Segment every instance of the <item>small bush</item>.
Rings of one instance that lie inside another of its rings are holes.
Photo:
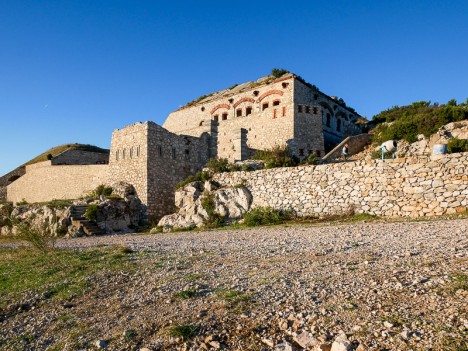
[[[56,237],[55,239],[56,234],[47,223],[38,224],[34,224],[24,221],[16,224],[17,230],[18,228],[19,238],[20,238],[29,242],[32,246],[40,251],[44,254],[48,254],[54,251],[55,247]]]
[[[261,160],[265,161],[265,168],[288,167],[296,166],[299,164],[299,160],[294,155],[293,157],[287,145],[282,146],[277,145],[271,149],[267,150],[259,150],[253,155],[252,159]]]
[[[270,207],[263,208],[259,207],[248,212],[244,217],[244,224],[250,227],[262,225],[274,224],[278,224],[292,218],[290,211],[275,210]]]
[[[215,204],[214,195],[212,194],[206,194],[202,197],[201,201],[201,205],[206,211],[209,217],[209,219],[205,221],[205,226],[209,228],[215,228],[223,226],[225,223],[225,218],[219,214],[215,212]]]
[[[180,182],[176,184],[176,189],[178,189],[188,184],[196,181],[200,181],[204,182],[211,179],[210,173],[206,172],[199,171],[194,175],[188,177]]]
[[[90,221],[96,221],[97,217],[97,205],[95,204],[90,204],[87,209],[85,214],[85,218]]]
[[[284,75],[291,72],[287,71],[289,70],[277,68],[273,68],[271,71],[271,75],[276,78],[279,78]]]
[[[163,233],[163,227],[161,226],[156,226],[152,228],[151,227],[150,234],[154,234]]]
[[[230,172],[230,165],[229,161],[225,158],[214,158],[209,160],[206,166],[208,168],[213,172],[216,173]]]
[[[106,197],[111,195],[113,190],[112,187],[105,186],[104,184],[101,184],[94,190],[89,194],[89,197],[96,199],[97,199],[102,195],[106,196]]]
[[[448,141],[447,146],[448,153],[468,152],[468,139],[463,139],[453,138]]]
[[[194,325],[189,324],[185,325],[177,325],[171,328],[169,331],[170,336],[175,337],[181,337],[185,340],[191,339],[192,338],[196,336],[199,332],[199,328]]]
[[[319,160],[318,161],[318,157],[315,152],[311,152],[308,156],[308,157],[301,161],[301,164],[313,165],[317,165]]]
[[[29,204],[23,197],[22,201],[17,202],[16,205],[17,206],[24,206]]]
[[[175,294],[175,298],[176,297],[183,299],[189,299],[195,297],[197,294],[196,290],[192,289],[188,289],[188,290],[181,291]]]

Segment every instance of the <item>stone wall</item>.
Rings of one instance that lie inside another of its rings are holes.
[[[109,160],[109,153],[101,153],[79,150],[69,149],[60,154],[56,156],[51,160],[53,165],[63,165],[67,164],[70,165],[101,164],[107,164]]]
[[[148,164],[147,168],[148,196],[147,200],[148,214],[148,221],[156,223],[163,216],[174,212],[175,208],[174,201],[175,188],[176,184],[190,175],[194,174],[204,166],[208,160],[209,148],[209,138],[208,134],[204,134],[199,138],[191,136],[173,134],[155,123],[151,122],[147,122],[148,130]]]
[[[448,155],[434,156],[418,159],[414,158],[390,160],[371,160],[325,165],[290,168],[280,168],[250,172],[240,172],[216,174],[214,180],[225,186],[233,186],[246,182],[253,196],[253,207],[268,206],[277,209],[292,210],[301,216],[339,214],[344,213],[352,209],[359,213],[368,213],[381,216],[394,217],[421,217],[455,213],[465,211],[468,206],[468,152]]]
[[[0,201],[6,201],[7,199],[7,186],[25,174],[25,166],[20,166],[12,171],[0,177]]]
[[[78,198],[96,188],[98,185],[106,182],[107,174],[107,165],[51,165],[51,161],[46,161],[26,166],[26,173],[7,187],[7,197],[8,201],[17,202],[24,200],[31,203],[49,201],[53,199],[73,199]]]

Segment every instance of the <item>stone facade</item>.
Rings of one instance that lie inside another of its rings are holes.
[[[370,160],[324,165],[289,168],[280,168],[250,172],[217,173],[213,179],[222,186],[230,187],[245,183],[253,196],[252,207],[271,207],[275,209],[292,210],[300,216],[309,216],[341,214],[353,209],[357,212],[389,217],[424,217],[462,212],[468,210],[468,153],[461,153],[428,157],[388,160]]]
[[[30,202],[77,197],[103,183],[111,185],[116,182],[123,181],[133,185],[146,210],[147,218],[153,222],[174,211],[174,192],[176,184],[203,167],[210,158],[226,158],[232,161],[248,159],[255,151],[287,145],[295,156],[303,159],[313,152],[323,157],[327,145],[338,142],[346,136],[359,133],[360,129],[354,123],[361,117],[340,99],[328,96],[292,73],[278,78],[269,76],[212,94],[171,113],[162,127],[152,122],[138,123],[113,131],[110,154],[92,154],[77,150],[69,151],[55,157],[50,161],[27,167],[25,175],[8,186],[8,200],[16,202],[24,199]],[[101,164],[109,162],[108,166],[77,166],[81,164]]]
[[[51,161],[45,161],[26,166],[26,173],[11,184],[7,186],[7,200],[16,203],[24,200],[31,203],[49,201],[53,199],[76,199],[93,190],[99,185],[105,183],[107,179],[107,165],[51,165]]]
[[[114,131],[112,138],[108,183],[119,181],[124,181],[134,185],[138,196],[147,207],[147,216],[150,221],[155,221],[174,210],[174,197],[175,185],[179,182],[202,168],[208,160],[209,146],[209,135],[203,135],[199,138],[171,133],[153,122],[136,123],[136,124]]]
[[[326,145],[334,146],[347,136],[361,133],[360,128],[354,124],[360,117],[354,110],[347,107],[341,99],[330,97],[293,74],[288,74],[280,78],[266,77],[254,82],[246,83],[211,95],[195,103],[190,104],[170,114],[163,127],[174,133],[198,136],[207,131],[213,138],[212,157],[223,157],[233,161],[248,157],[252,151],[270,149],[276,145],[288,145],[296,156],[303,158],[313,151],[323,157]],[[245,145],[248,150],[242,153],[238,140],[242,130],[245,135]]]
[[[18,179],[25,174],[26,170],[26,166],[21,166],[1,177],[0,178],[0,201],[6,201],[7,199],[7,186]]]

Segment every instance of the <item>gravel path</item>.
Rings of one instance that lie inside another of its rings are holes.
[[[89,327],[82,335],[82,349],[93,349],[94,340],[107,340],[109,350],[199,350],[210,349],[243,350],[361,350],[467,350],[468,328],[468,219],[419,222],[362,222],[338,225],[306,226],[293,225],[245,230],[228,230],[166,234],[109,236],[60,240],[58,247],[79,249],[97,246],[122,245],[144,254],[135,257],[141,268],[135,272],[118,274],[106,272],[94,279],[94,291],[73,300],[73,316]],[[1,325],[2,330],[20,330],[31,328],[42,333],[35,349],[44,349],[64,336],[54,334],[63,306],[47,302],[24,314],[6,314]],[[188,340],[169,336],[169,331],[177,324],[196,326],[196,335]],[[134,330],[137,336],[131,340],[124,333]],[[73,350],[73,345],[61,348]]]

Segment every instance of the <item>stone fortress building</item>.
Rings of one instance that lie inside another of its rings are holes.
[[[6,200],[16,202],[22,201],[35,202],[79,197],[95,188],[98,184],[122,181],[132,184],[146,208],[148,220],[154,221],[174,211],[174,190],[177,183],[202,168],[210,158],[226,158],[231,161],[247,160],[255,151],[270,149],[276,145],[289,147],[293,155],[302,159],[315,152],[320,158],[347,136],[360,134],[359,121],[363,119],[355,110],[347,106],[342,99],[329,96],[294,74],[286,73],[279,77],[267,76],[256,81],[242,84],[200,98],[170,114],[162,127],[153,122],[136,123],[113,132],[108,161],[90,154],[83,158],[90,161],[85,164],[62,154],[50,160],[26,166],[25,172],[15,173],[12,181],[1,184],[6,191]],[[58,158],[64,162],[56,162]]]

